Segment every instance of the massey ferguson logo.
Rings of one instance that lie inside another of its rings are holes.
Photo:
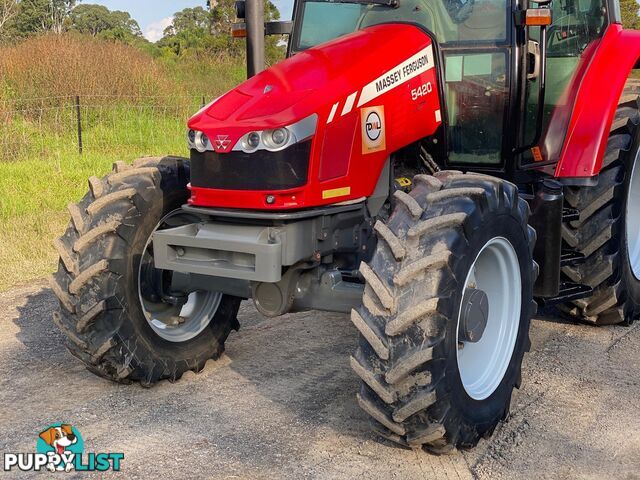
[[[218,135],[215,140],[215,145],[216,149],[221,150],[225,150],[230,146],[231,142],[228,135]]]

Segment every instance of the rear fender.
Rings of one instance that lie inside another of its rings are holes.
[[[640,32],[625,30],[619,24],[611,24],[585,64],[584,68],[579,70],[578,75],[573,84],[577,90],[573,109],[566,132],[565,140],[555,172],[555,177],[561,178],[572,177],[592,177],[600,173],[610,130],[619,100],[631,71],[637,66],[640,59]]]

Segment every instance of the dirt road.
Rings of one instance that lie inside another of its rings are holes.
[[[123,473],[128,478],[166,475],[172,478],[307,478],[336,479],[354,478],[443,479],[492,478],[640,478],[640,327],[594,328],[573,325],[552,319],[537,319],[532,326],[533,351],[525,360],[523,389],[515,394],[510,420],[474,450],[443,457],[401,449],[370,434],[365,415],[358,409],[354,397],[359,384],[347,365],[357,336],[346,315],[309,313],[268,320],[261,318],[249,303],[242,304],[240,333],[231,335],[226,354],[218,363],[209,362],[201,375],[189,374],[177,384],[163,383],[153,389],[112,384],[90,375],[63,347],[63,339],[49,320],[56,303],[50,291],[40,284],[0,293],[0,452],[34,451],[38,432],[53,422],[71,422],[83,434],[87,451],[124,452]]]

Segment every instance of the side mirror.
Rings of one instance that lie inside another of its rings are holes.
[[[235,6],[236,16],[239,19],[245,19],[246,14],[245,5],[245,1],[243,0],[239,0],[235,2]]]
[[[291,34],[292,28],[292,21],[272,21],[270,22],[265,22],[265,35],[287,35]],[[239,22],[232,25],[232,37],[239,38],[245,38],[247,35],[247,31],[246,22]],[[238,20],[245,20],[246,16],[246,0],[237,0],[235,3],[235,13]]]

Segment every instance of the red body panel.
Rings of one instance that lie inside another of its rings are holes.
[[[559,161],[555,169],[555,177],[590,177],[598,174],[601,169],[609,132],[622,91],[630,73],[640,58],[640,32],[624,30],[620,25],[614,24],[609,26],[603,37],[595,47],[585,53],[585,60],[572,84],[575,94],[575,99]]]
[[[290,125],[315,113],[318,117],[317,129],[312,143],[308,182],[304,187],[286,191],[233,191],[191,187],[191,203],[200,206],[257,209],[295,209],[347,201],[370,196],[373,192],[384,164],[391,153],[435,132],[441,121],[434,47],[428,35],[413,25],[389,24],[370,27],[298,54],[251,78],[194,116],[189,122],[189,128],[202,131],[211,139],[223,134],[231,141],[222,148],[215,144],[216,152],[223,155],[229,152],[241,137],[248,132]],[[266,194],[275,194],[275,204],[266,205]],[[365,137],[368,120],[371,135]]]

